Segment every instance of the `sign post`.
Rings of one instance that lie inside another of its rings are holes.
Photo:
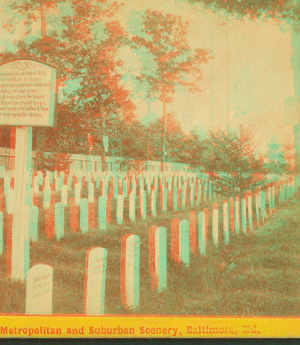
[[[29,223],[29,208],[25,203],[25,198],[27,187],[26,185],[30,183],[32,147],[32,126],[53,126],[55,122],[55,108],[57,93],[56,68],[44,63],[28,59],[18,59],[16,60],[5,61],[0,64],[0,125],[12,126],[16,126],[15,157],[15,184],[14,188],[15,200],[13,215],[12,244],[11,279],[24,281],[29,267]]]

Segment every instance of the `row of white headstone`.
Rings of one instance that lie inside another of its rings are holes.
[[[105,290],[107,250],[100,247],[92,247],[87,252],[85,275],[84,302],[84,313],[91,315],[100,315],[104,313],[105,299]],[[121,273],[120,282],[122,303],[126,308],[135,310],[139,306],[140,254],[140,239],[138,235],[125,234],[121,242]],[[38,264],[30,269],[27,276],[26,299],[26,314],[52,314],[52,290],[53,272],[51,266]],[[162,293],[167,287],[167,255],[166,228],[152,225],[148,233],[148,255],[149,273],[151,277],[151,289]],[[193,236],[196,236],[196,226],[195,211],[190,211],[189,220],[173,219],[171,226],[171,257],[176,263],[189,268],[190,252],[194,252]],[[276,194],[276,184],[266,186],[266,191],[261,190],[255,194],[256,221],[259,226],[258,208],[263,219],[266,215],[265,204],[268,203],[269,216],[275,208]],[[198,233],[199,251],[201,255],[206,255],[208,220],[208,208],[198,212]],[[293,181],[286,183],[279,182],[278,205],[294,197],[299,186]],[[242,198],[242,230],[246,234],[246,202],[248,210],[248,224],[252,230],[252,203],[251,194],[248,193],[248,199]],[[213,203],[212,212],[212,240],[214,245],[218,247],[219,220],[217,203]],[[229,244],[229,230],[230,226],[228,202],[224,199],[223,206],[223,223],[224,245]],[[237,234],[239,234],[239,197],[235,199],[234,226]]]
[[[38,207],[32,204],[33,191],[29,189],[26,194],[26,206],[21,209],[23,222],[23,228],[28,230],[23,232],[24,238],[22,249],[13,247],[12,254],[12,264],[24,260],[24,273],[20,272],[15,276],[12,275],[12,279],[18,280],[21,277],[26,274],[29,267],[29,240],[37,240],[38,218]],[[64,236],[64,203],[58,203],[55,207],[55,219],[54,223],[55,229],[54,233],[58,239]],[[80,221],[80,226],[83,232],[87,231],[89,226],[88,219],[88,199],[82,198],[79,202],[81,214]],[[106,195],[99,198],[99,210],[100,228],[104,229],[106,226]],[[169,188],[162,188],[163,183],[166,183],[167,176],[163,176],[160,183],[161,187],[161,208],[164,210],[167,203],[167,192],[172,189],[172,183],[169,183]],[[143,219],[146,217],[146,202],[145,193],[142,188],[144,179],[140,177],[140,212]],[[122,225],[123,219],[124,195],[118,195],[117,219],[117,223]],[[135,194],[131,191],[129,199],[129,219],[135,221]],[[152,190],[151,210],[154,217],[156,214],[155,195],[155,191]],[[8,193],[8,205],[14,205],[14,193]],[[196,180],[190,177],[190,195],[195,196],[193,193],[194,189],[193,185]],[[204,189],[204,195],[211,190],[211,183],[207,181],[203,184],[209,187]],[[4,186],[8,183],[9,187],[3,190],[11,191],[10,180],[7,173],[5,176],[7,182]],[[181,200],[185,200],[187,183],[181,192]],[[294,182],[288,182],[286,185],[286,194],[289,195],[290,185]],[[45,177],[45,181],[51,181],[51,173],[47,172]],[[198,179],[198,199],[201,194],[201,185]],[[90,195],[94,196],[94,187],[89,187]],[[60,176],[62,182],[63,176],[54,174],[57,181]],[[177,200],[176,193],[173,193],[173,201]],[[79,182],[75,186],[75,195],[78,189]],[[65,193],[69,189],[63,186],[62,189]],[[62,196],[63,200],[67,201],[67,196]],[[7,207],[11,213],[13,206]],[[46,203],[46,210],[49,206],[49,200]],[[173,181],[176,181],[176,176],[174,175]],[[157,184],[154,179],[154,186],[157,186]],[[42,175],[38,173],[39,180]],[[89,186],[94,186],[92,181]],[[17,254],[17,260],[13,259]],[[173,175],[169,174],[171,180]],[[136,182],[135,177],[132,183]],[[176,190],[176,183],[173,188]],[[262,216],[264,214],[262,209]],[[178,181],[183,177],[181,176]]]
[[[140,213],[143,220],[147,217],[145,182],[147,187],[147,192],[151,193],[150,188],[157,190],[160,182],[160,188],[163,195],[161,206],[164,212],[166,211],[167,199],[167,191],[163,186],[167,184],[171,190],[173,181],[175,186],[183,186],[181,198],[184,207],[185,203],[188,179],[191,193],[195,184],[196,174],[186,173],[182,174],[169,172],[165,173],[148,173],[136,175],[97,172],[85,174],[81,171],[72,172],[65,176],[64,172],[54,172],[46,171],[45,177],[41,171],[34,173],[26,171],[25,197],[25,201],[20,210],[15,211],[15,195],[16,191],[12,186],[12,179],[15,175],[15,171],[5,171],[1,169],[0,173],[4,178],[4,192],[6,200],[6,212],[12,215],[14,230],[16,219],[22,219],[22,238],[13,230],[12,234],[11,279],[24,281],[27,273],[29,258],[29,240],[37,241],[38,227],[38,201],[40,194],[40,185],[42,185],[43,201],[45,212],[45,218],[49,220],[48,239],[55,235],[59,240],[64,234],[64,207],[69,203],[68,194],[72,189],[72,177],[76,177],[74,186],[75,202],[80,208],[80,227],[83,232],[87,232],[89,226],[88,211],[88,204],[94,202],[95,192],[94,178],[97,189],[102,181],[104,194],[99,199],[99,210],[98,214],[100,231],[106,228],[106,202],[108,185],[113,186],[113,192],[109,196],[118,195],[118,204],[116,216],[118,225],[123,223],[124,195],[117,194],[120,188],[126,194],[130,180],[132,190],[129,196],[129,219],[135,222],[135,191],[137,191],[137,179],[140,190]],[[81,183],[85,179],[87,180],[88,198],[81,198]],[[156,196],[152,189],[151,210],[152,216],[156,217]],[[55,205],[55,195],[61,188],[61,202]],[[210,196],[211,183],[206,181]],[[53,181],[55,186],[54,191],[51,185]],[[108,180],[113,177],[112,183]],[[67,178],[67,185],[64,184]]]
[[[94,183],[90,182],[88,186],[88,199],[81,197],[81,187],[80,183],[75,183],[75,205],[80,206],[80,227],[82,232],[86,232],[89,226],[88,215],[89,204],[94,207],[95,198],[94,193]],[[64,218],[64,209],[70,200],[68,194],[68,186],[63,184],[61,192],[61,202],[53,205],[54,220],[55,226],[55,234],[58,240],[63,236]],[[28,212],[31,223],[29,227],[30,237],[33,241],[37,239],[38,207],[33,202],[34,195],[33,191],[38,189],[28,189],[26,193],[26,205],[29,206]],[[98,213],[99,225],[100,230],[106,229],[106,211],[107,195],[105,194],[99,197]],[[146,194],[141,182],[139,197],[139,206],[141,218],[146,220],[147,216],[147,209],[146,205],[147,201]],[[134,189],[129,192],[129,219],[134,222],[136,218],[136,203],[137,197]],[[166,212],[168,208],[168,195],[172,189],[172,185],[170,182],[169,189],[160,187],[160,204],[162,212]],[[124,194],[119,194],[117,198],[117,203],[116,216],[117,224],[123,224],[124,204]],[[45,185],[43,199],[44,209],[49,211],[51,203],[51,199],[55,201],[55,192],[50,190],[50,185]],[[150,200],[150,208],[152,217],[156,217],[157,183],[154,182],[154,186],[151,191]],[[13,195],[13,189],[9,188],[6,197],[8,213],[13,213],[13,206],[14,202]],[[193,207],[195,199],[195,180],[190,179],[190,203]],[[181,199],[181,206],[184,208],[186,204],[187,184],[183,184],[180,195]],[[175,184],[172,197],[173,205],[173,209],[177,211],[177,199],[178,201],[177,187]],[[201,184],[198,179],[198,189],[196,205],[199,205],[201,200]],[[206,181],[204,184],[204,197],[208,189],[211,190],[212,184]]]

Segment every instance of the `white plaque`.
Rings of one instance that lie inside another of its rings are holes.
[[[32,60],[22,59],[18,59],[0,63],[0,125],[19,126],[54,126],[54,120],[57,89],[56,74],[56,69],[43,63]]]

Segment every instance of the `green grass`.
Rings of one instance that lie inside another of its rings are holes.
[[[300,201],[296,199],[277,209],[273,215],[259,228],[250,233],[237,235],[230,234],[230,244],[226,248],[221,240],[218,250],[210,244],[206,257],[190,256],[190,269],[184,269],[174,265],[170,257],[171,237],[171,220],[176,217],[188,219],[188,209],[165,214],[159,213],[156,219],[149,218],[144,221],[138,218],[135,224],[126,221],[123,226],[117,226],[114,219],[105,232],[100,232],[96,229],[91,229],[88,234],[72,233],[67,229],[65,237],[59,242],[55,240],[47,241],[42,234],[42,218],[40,225],[40,241],[31,244],[30,265],[45,263],[53,266],[53,314],[83,314],[83,304],[85,257],[87,249],[93,246],[100,246],[108,249],[105,310],[106,314],[133,314],[121,306],[120,291],[120,265],[121,239],[124,234],[131,233],[139,235],[141,240],[140,261],[140,308],[134,314],[175,315],[217,315],[248,316],[295,316],[300,314],[300,215],[299,211]],[[161,294],[151,291],[148,270],[148,230],[152,224],[167,227],[168,275],[168,289]],[[0,313],[25,313],[25,284],[11,282],[5,275],[5,254],[1,257],[0,284]],[[198,212],[203,206],[194,208]],[[221,230],[218,237],[222,239]]]

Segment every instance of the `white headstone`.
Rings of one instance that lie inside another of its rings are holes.
[[[213,203],[213,219],[212,236],[213,242],[216,248],[217,246],[218,248],[218,225],[219,221],[218,208],[217,203]]]
[[[135,195],[134,191],[130,191],[129,196],[129,217],[130,221],[135,221]]]
[[[248,196],[248,221],[250,229],[251,232],[253,229],[252,214],[252,196],[250,193]]]
[[[88,202],[90,203],[94,203],[95,200],[94,195],[94,184],[93,182],[89,182],[88,187]]]
[[[68,187],[67,185],[63,185],[62,187],[61,198],[61,202],[64,203],[62,204],[66,206],[68,203]]]
[[[88,250],[86,264],[84,300],[84,313],[90,315],[100,315],[104,314],[105,298],[105,288],[106,274],[107,254],[107,250],[103,248],[99,247],[93,247]]]
[[[81,199],[81,185],[82,184],[78,183],[76,184],[75,185],[75,201],[76,205],[79,205],[79,203]]]
[[[138,235],[124,235],[122,239],[121,246],[121,257],[125,255],[124,262],[121,258],[121,291],[123,303],[124,306],[130,309],[136,309],[139,305],[139,297],[140,293],[139,289],[140,271],[140,239]]]
[[[36,206],[32,206],[31,208],[30,206],[29,225],[29,239],[33,241],[34,242],[38,240],[38,218],[39,208]]]
[[[118,195],[117,202],[117,215],[116,213],[117,224],[122,224],[123,222],[123,216],[124,200],[124,195]]]
[[[55,235],[58,241],[59,240],[64,236],[64,204],[62,203],[56,203],[55,206],[55,222],[54,227],[55,231]]]
[[[37,264],[28,271],[26,285],[26,306],[25,313],[30,314],[43,315],[52,314],[52,304],[53,274],[53,270],[51,266],[44,264]]]
[[[226,200],[224,200],[223,205],[223,224],[224,240],[224,244],[227,245],[229,244],[229,216],[228,218],[229,213],[228,204]]]

